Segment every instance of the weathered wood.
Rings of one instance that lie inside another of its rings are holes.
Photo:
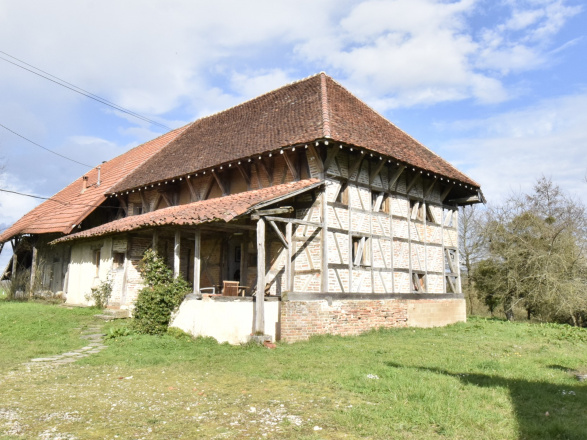
[[[437,181],[437,180],[436,176],[432,181],[430,185],[426,188],[425,187],[424,192],[423,194],[424,198],[428,198],[434,187]]]
[[[354,180],[358,180],[360,167],[361,167],[364,157],[362,153],[357,160],[351,163],[349,167],[348,174],[348,179],[350,180],[352,175],[356,172],[357,172],[357,178]]]
[[[454,187],[454,185],[447,185],[441,194],[440,199],[441,202],[445,202],[444,201],[450,192]]]
[[[168,207],[174,206],[173,200],[172,199],[167,192],[163,191],[159,193],[165,201],[167,203]]]
[[[140,191],[139,193],[140,195],[142,208],[142,212],[145,213],[149,212],[150,211],[148,202],[147,202],[144,191]]]
[[[391,192],[393,186],[394,186],[401,175],[406,168],[406,166],[404,165],[400,165],[390,176],[389,182],[388,184],[388,188]]]
[[[249,238],[247,232],[243,236],[243,240],[241,244],[241,251],[240,274],[240,285],[247,286],[248,280],[248,259],[249,254],[248,250],[249,244]]]
[[[291,160],[287,152],[288,151],[284,151],[283,156],[287,166],[295,181],[299,181],[300,177],[298,172],[294,164]]]
[[[289,218],[274,217],[270,216],[265,216],[264,218],[268,221],[273,221],[289,223],[296,224],[313,227],[318,228],[322,228],[322,224],[297,219]]]
[[[238,163],[240,164],[237,164],[237,168],[244,179],[246,183],[247,187],[247,191],[251,189],[251,184],[250,167],[248,171],[243,164]]]
[[[262,210],[258,210],[251,214],[251,220],[258,220],[262,216],[279,215],[284,214],[288,214],[294,211],[293,207],[281,207],[279,208],[270,209]]]
[[[116,196],[120,204],[121,209],[123,210],[125,217],[128,216],[128,206],[126,201],[124,197],[119,195]]]
[[[264,319],[264,307],[265,285],[265,220],[261,217],[257,223],[257,286],[255,308],[256,313],[255,316],[255,321],[254,332],[260,334],[264,334],[264,328],[265,324]]]
[[[32,244],[32,260],[31,265],[30,282],[29,297],[32,298],[34,292],[35,286],[36,270],[37,260],[38,250],[36,244]]]
[[[229,190],[227,185],[220,177],[216,171],[212,171],[212,174],[222,192],[222,195],[225,196],[229,194]]]
[[[200,200],[200,196],[196,191],[193,184],[192,179],[187,178],[186,181],[190,194],[190,202],[195,202]]]
[[[174,251],[174,278],[178,277],[180,273],[180,259],[181,237],[181,232],[178,228],[175,232]]]
[[[460,204],[458,205],[465,204],[469,204],[480,203],[481,201],[478,196],[479,195],[475,195],[473,196],[465,197],[454,199],[449,200],[448,202],[452,204]]]
[[[287,249],[286,262],[285,266],[286,280],[286,289],[288,292],[292,292],[294,283],[292,266],[293,260],[292,262],[293,251],[294,245],[292,239],[292,223],[286,223],[286,239],[288,244]]]
[[[152,246],[153,251],[157,252],[158,248],[159,231],[156,227],[153,231]]]
[[[213,177],[209,177],[205,187],[204,186],[201,195],[200,200],[204,200],[208,199],[210,193],[213,185],[214,179]]]
[[[416,173],[408,184],[406,190],[406,194],[410,194],[409,193],[420,179],[421,178],[421,174],[420,173]]]
[[[375,168],[371,171],[369,179],[369,184],[372,185],[375,179],[380,173],[384,166],[385,166],[386,162],[385,160],[380,159],[379,162]]]
[[[261,168],[266,175],[268,179],[270,187],[272,184],[273,186],[273,171],[272,167],[268,167],[264,162],[262,158],[255,163],[258,165],[257,169]]]
[[[315,148],[313,144],[309,144],[308,147],[308,152],[315,158],[316,164],[318,167],[320,175],[320,178],[324,178],[325,168],[324,169],[324,164],[319,154]]]
[[[327,204],[326,189],[323,190],[321,197],[321,212],[322,234],[322,241],[321,246],[322,250],[321,267],[321,292],[328,292],[329,288],[328,277],[328,264],[329,260],[328,253],[328,240],[327,217],[328,209]]]
[[[325,171],[327,172],[330,167],[330,166],[335,159],[338,154],[340,150],[340,148],[335,146],[331,146],[333,147],[330,147],[327,153],[327,156],[324,162],[323,166]]]
[[[286,249],[289,247],[289,243],[288,242],[279,229],[274,221],[269,221],[270,225],[272,226],[278,237],[283,244]]]
[[[193,273],[193,293],[199,296],[200,290],[200,282],[201,260],[201,232],[198,228],[194,234],[194,250]]]

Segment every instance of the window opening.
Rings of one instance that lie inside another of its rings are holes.
[[[424,205],[422,202],[415,200],[410,200],[410,219],[414,220],[423,221],[424,221]]]
[[[421,273],[414,272],[413,274],[412,272],[412,291],[415,293],[425,293],[426,291],[426,278],[425,274]]]
[[[99,250],[95,250],[93,256],[93,260],[95,268],[95,277],[99,277],[100,259],[101,255],[101,251]]]
[[[367,237],[352,237],[352,259],[354,266],[371,266],[371,238]]]
[[[348,200],[348,184],[349,183],[345,182],[340,184],[342,185],[341,186],[335,201],[342,204],[347,205],[348,205],[349,201]]]
[[[125,258],[125,254],[122,252],[113,252],[113,270],[120,269],[123,267]]]

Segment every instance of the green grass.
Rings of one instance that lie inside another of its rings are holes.
[[[158,337],[132,334],[108,340],[109,348],[74,364],[53,369],[6,375],[0,381],[0,438],[10,438],[20,425],[22,437],[36,437],[55,428],[57,433],[82,439],[125,438],[173,439],[177,438],[384,439],[587,439],[587,387],[572,377],[568,371],[587,367],[587,330],[558,325],[525,324],[473,318],[468,323],[435,329],[409,329],[376,331],[357,337],[319,336],[306,343],[279,344],[275,351],[252,345],[231,346],[202,338],[194,340],[169,335]],[[62,349],[43,338],[37,340],[38,351],[60,353]],[[0,301],[0,312],[16,315],[31,304],[11,304],[9,309]],[[80,319],[81,310],[65,310],[59,321]],[[23,357],[12,357],[18,349],[14,343],[7,348],[14,369]],[[5,340],[5,321],[0,320],[0,332]],[[110,326],[117,329],[127,324],[118,322]]]

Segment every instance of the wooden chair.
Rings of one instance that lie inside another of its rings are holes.
[[[222,292],[223,296],[238,296],[239,285],[239,281],[223,281],[223,290]]]

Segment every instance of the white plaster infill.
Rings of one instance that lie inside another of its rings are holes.
[[[194,293],[186,296],[179,309],[172,318],[171,327],[176,327],[195,337],[202,336],[215,338],[219,343],[227,342],[231,344],[240,344],[249,342],[254,333],[255,311],[255,299],[251,297],[230,297],[203,295],[202,299],[198,298]],[[264,335],[269,336],[271,341],[275,341],[278,334],[280,310],[280,302],[278,297],[266,297],[264,304],[265,322]]]

